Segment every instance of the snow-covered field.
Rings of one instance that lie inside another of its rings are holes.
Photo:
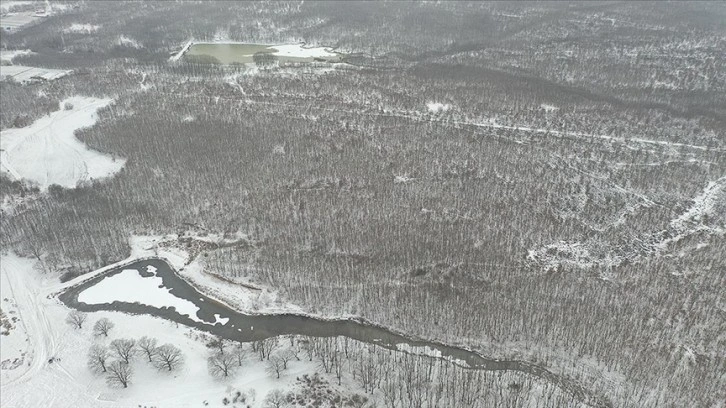
[[[0,61],[11,63],[14,58],[18,56],[27,55],[32,53],[32,51],[30,50],[24,49],[26,50],[6,50],[0,51]]]
[[[280,45],[275,45],[267,48],[277,50],[272,54],[279,56],[301,58],[316,58],[333,57],[337,55],[329,48],[323,47],[312,47],[308,48],[304,47],[304,44],[284,44]]]
[[[28,179],[38,184],[42,190],[53,184],[69,188],[76,187],[79,182],[108,177],[121,170],[125,163],[125,159],[117,159],[89,149],[73,135],[76,130],[93,125],[97,119],[96,111],[110,104],[112,100],[86,97],[71,97],[61,102],[61,109],[37,120],[28,127],[8,129],[0,132],[0,147],[2,151],[2,170],[16,179]],[[73,108],[65,110],[66,104],[71,104]]]
[[[68,70],[62,70],[16,65],[9,65],[7,66],[0,66],[0,80],[4,80],[7,78],[12,78],[15,82],[24,83],[34,80],[32,79],[54,80],[67,75],[72,71]]]
[[[445,112],[452,108],[450,104],[446,104],[435,102],[428,102],[426,105],[428,110],[432,113],[436,113]]]

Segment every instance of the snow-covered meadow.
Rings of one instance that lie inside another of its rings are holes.
[[[94,125],[97,119],[97,111],[111,104],[112,100],[78,96],[61,101],[61,109],[37,120],[28,127],[5,129],[0,134],[0,147],[2,151],[2,171],[17,179],[26,179],[37,184],[42,190],[53,184],[73,189],[80,182],[108,177],[120,171],[125,163],[125,159],[112,157],[90,149],[73,135],[76,130]]]

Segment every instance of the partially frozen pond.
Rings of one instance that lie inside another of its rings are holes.
[[[311,62],[315,61],[328,62],[340,62],[343,55],[325,47],[306,47],[302,44],[293,44],[271,45],[244,43],[194,43],[185,50],[184,58],[189,61],[227,64],[264,63],[270,63],[276,60],[283,62]]]
[[[78,301],[88,304],[100,304],[118,302],[137,303],[158,308],[168,308],[173,307],[177,313],[198,322],[204,322],[196,316],[199,308],[193,303],[172,294],[163,286],[163,278],[156,276],[156,268],[150,265],[146,269],[146,274],[136,269],[124,269],[119,273],[106,277],[96,284],[87,288],[78,295]]]
[[[301,315],[286,314],[272,315],[247,315],[236,311],[200,293],[182,278],[162,259],[146,259],[115,268],[69,288],[58,297],[69,307],[88,312],[103,310],[118,311],[134,314],[146,314],[160,317],[206,331],[221,337],[236,341],[247,342],[283,335],[302,335],[316,337],[329,337],[342,336],[388,349],[419,354],[450,361],[470,369],[496,371],[519,371],[546,380],[569,392],[580,401],[590,401],[592,406],[603,407],[609,406],[608,402],[599,400],[576,382],[551,372],[540,366],[525,361],[488,359],[475,352],[434,342],[416,339],[360,320],[348,319],[327,320]]]

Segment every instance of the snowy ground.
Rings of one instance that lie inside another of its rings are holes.
[[[70,26],[64,29],[62,32],[67,33],[90,34],[96,32],[101,26],[90,24],[85,24],[75,23]]]
[[[273,50],[277,50],[272,54],[279,56],[301,58],[316,58],[333,57],[337,55],[330,48],[322,47],[312,47],[308,48],[304,47],[304,44],[283,44],[281,45],[275,45],[267,48]]]
[[[11,63],[14,58],[18,56],[27,55],[32,53],[32,51],[30,50],[24,49],[26,50],[6,50],[0,51],[0,61],[5,62]]]
[[[266,365],[252,355],[247,358],[234,377],[226,380],[215,379],[208,374],[206,361],[209,351],[206,347],[204,333],[162,319],[149,316],[135,316],[114,312],[92,312],[82,330],[77,330],[63,322],[69,310],[54,297],[47,296],[67,285],[57,283],[57,277],[43,276],[34,266],[35,262],[6,253],[2,258],[3,297],[7,296],[16,302],[18,314],[29,335],[28,349],[31,353],[22,366],[2,371],[2,386],[0,394],[0,406],[20,408],[53,407],[71,407],[75,408],[156,406],[177,407],[223,407],[222,398],[238,390],[248,395],[247,402],[252,408],[261,407],[265,395],[273,388],[290,389],[299,374],[317,372],[316,362],[294,361],[279,380],[266,373]],[[87,349],[94,343],[107,344],[115,338],[138,338],[147,334],[159,339],[159,344],[170,343],[182,349],[185,357],[185,364],[180,371],[160,373],[138,356],[132,364],[135,374],[129,389],[109,388],[102,376],[94,375],[86,366]],[[116,323],[108,338],[94,337],[91,328],[94,322],[103,316]],[[2,359],[6,358],[6,339],[3,339]]]
[[[49,185],[54,184],[73,189],[81,181],[108,177],[119,171],[125,164],[125,159],[116,159],[89,149],[74,137],[75,130],[93,125],[97,119],[96,111],[110,104],[112,100],[83,97],[71,97],[61,102],[61,109],[37,120],[31,126],[5,130],[0,133],[0,147],[2,151],[2,171],[8,173],[15,179],[28,179],[38,184],[41,189],[46,189]],[[74,105],[71,109],[64,110],[67,103]]]
[[[0,66],[0,79],[4,80],[7,78],[11,78],[15,81],[21,83],[26,83],[32,81],[33,79],[54,80],[67,75],[72,71],[68,70],[62,70],[14,65],[10,65],[8,66]]]
[[[307,47],[302,43],[294,44],[281,44],[268,46],[267,49],[274,51],[272,54],[280,57],[303,58],[317,58],[336,57],[338,54],[328,47]],[[178,61],[189,49],[192,45],[199,44],[250,44],[241,42],[227,41],[197,42],[190,40],[183,47],[179,52],[170,57],[170,61]],[[252,57],[252,53],[243,56]]]

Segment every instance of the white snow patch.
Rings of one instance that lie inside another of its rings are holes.
[[[540,108],[546,111],[547,112],[551,112],[558,111],[560,108],[556,106],[548,104],[544,104],[544,103],[540,105]]]
[[[89,34],[93,33],[99,30],[100,26],[99,25],[75,23],[68,27],[63,30],[64,33],[70,33]]]
[[[689,223],[696,223],[701,221],[704,216],[712,213],[714,206],[717,202],[726,182],[726,176],[715,181],[709,182],[701,194],[693,199],[693,205],[685,212],[671,221],[670,226],[680,233],[686,230]]]
[[[140,304],[159,308],[172,307],[181,315],[186,315],[196,322],[207,323],[197,317],[198,307],[191,302],[177,297],[170,293],[170,289],[164,288],[162,277],[143,277],[136,269],[126,269],[121,272],[104,278],[99,282],[79,293],[77,301],[89,304],[100,304],[111,303],[115,301]]]
[[[220,314],[215,314],[215,324],[217,323],[221,323],[222,325],[226,325],[230,319],[231,318],[224,318],[219,315]]]
[[[435,102],[428,102],[426,105],[428,110],[432,113],[436,113],[445,112],[451,109],[451,105],[450,104],[446,104]]]
[[[570,265],[587,269],[599,266],[617,266],[622,262],[622,258],[610,252],[603,255],[593,255],[587,245],[580,242],[570,242],[560,241],[560,242],[549,244],[537,249],[532,249],[528,251],[527,259],[536,262],[541,265],[543,270],[547,271],[562,265]]]
[[[467,367],[469,366],[467,362],[463,360],[454,358],[450,356],[444,357],[440,351],[436,349],[432,348],[428,346],[412,346],[406,343],[397,343],[395,348],[399,351],[405,352],[414,355],[424,356],[442,359],[449,361],[463,367]]]
[[[117,39],[117,44],[121,46],[129,47],[138,49],[143,48],[143,45],[134,39],[131,38],[124,35],[122,35]]]
[[[113,100],[84,97],[70,97],[61,102],[61,109],[37,120],[28,127],[8,129],[0,132],[0,144],[2,163],[2,171],[17,179],[28,179],[36,183],[43,189],[53,184],[69,188],[76,187],[79,182],[111,176],[121,170],[125,163],[125,159],[117,159],[89,149],[73,135],[79,129],[91,126],[97,121],[97,110],[109,105]],[[72,104],[72,108],[64,111],[66,104]]]
[[[284,44],[282,45],[275,45],[267,48],[277,50],[272,54],[278,56],[305,58],[314,58],[333,57],[337,55],[330,48],[324,47],[317,47],[305,48],[303,44]]]
[[[175,54],[170,57],[170,61],[178,61],[188,50],[192,45],[193,44],[193,40],[189,40],[179,52]]]

